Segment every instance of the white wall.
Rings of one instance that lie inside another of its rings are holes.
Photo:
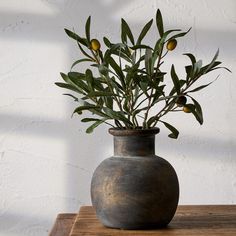
[[[156,145],[157,154],[169,160],[176,169],[179,177],[181,189],[180,204],[236,204],[236,128],[235,124],[236,118],[236,82],[235,78],[236,58],[236,1],[232,0],[158,0],[131,0],[127,1],[103,0],[13,0],[9,1],[0,1],[0,196],[0,236],[42,236],[47,235],[57,214],[61,212],[76,212],[82,204],[90,204],[89,187],[93,170],[105,158],[112,154],[112,139],[107,133],[107,126],[99,127],[93,135],[85,135],[85,125],[80,123],[77,117],[70,119],[71,113],[76,104],[70,99],[61,95],[63,91],[52,84],[59,80],[59,71],[67,72],[72,62],[79,56],[78,51],[72,41],[68,39],[63,30],[64,27],[75,28],[79,33],[83,33],[85,20],[92,14],[92,36],[101,39],[105,33],[114,40],[119,37],[120,17],[124,17],[137,34],[143,25],[154,16],[157,8],[161,9],[167,28],[178,28],[187,29],[192,26],[192,30],[186,38],[178,42],[178,47],[168,58],[169,63],[176,63],[179,73],[183,72],[183,65],[187,64],[187,59],[180,55],[184,52],[193,52],[206,63],[211,59],[216,50],[220,47],[220,58],[233,72],[232,74],[222,71],[206,78],[206,83],[221,73],[220,78],[210,87],[196,96],[202,105],[205,119],[204,125],[200,127],[190,114],[178,114],[169,118],[181,132],[178,141],[167,138],[168,132],[163,128],[157,138]],[[155,36],[154,30],[146,41],[151,42]]]

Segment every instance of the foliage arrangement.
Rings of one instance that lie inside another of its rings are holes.
[[[88,17],[85,27],[85,37],[81,37],[77,34],[65,28],[66,34],[75,41],[83,57],[73,63],[70,72],[66,74],[60,73],[64,83],[58,82],[55,85],[76,92],[72,94],[64,94],[72,97],[79,104],[73,113],[81,114],[85,111],[89,112],[94,116],[87,118],[83,118],[81,122],[90,122],[92,123],[85,132],[90,133],[98,126],[103,123],[122,129],[146,129],[154,127],[158,124],[161,123],[172,132],[168,136],[172,138],[177,138],[179,133],[177,129],[172,125],[164,121],[164,117],[170,112],[174,112],[181,111],[192,114],[201,125],[203,122],[203,116],[200,104],[196,101],[192,95],[210,85],[214,81],[196,87],[195,84],[201,77],[214,70],[222,68],[228,69],[224,67],[218,67],[222,63],[217,60],[219,49],[216,53],[212,60],[209,64],[203,65],[201,60],[197,60],[193,54],[189,53],[182,54],[189,58],[191,63],[185,66],[186,78],[179,78],[176,72],[174,64],[171,65],[170,73],[163,71],[161,67],[167,54],[174,50],[177,45],[177,40],[187,34],[190,30],[183,32],[179,29],[174,29],[165,31],[162,16],[160,10],[157,10],[155,22],[159,35],[153,47],[142,43],[144,38],[150,29],[153,23],[153,19],[148,22],[143,28],[136,41],[129,26],[125,20],[121,18],[121,42],[115,43],[111,42],[107,37],[102,38],[107,49],[103,51],[100,42],[96,39],[91,39],[90,32],[90,28],[91,16]],[[84,62],[89,63],[88,68],[84,73],[80,72],[74,71],[74,66]],[[167,79],[170,79],[173,88],[167,88]],[[88,69],[93,67],[94,70]]]

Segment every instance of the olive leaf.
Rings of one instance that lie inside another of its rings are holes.
[[[172,63],[171,72],[171,77],[174,85],[175,91],[178,93],[176,94],[180,94],[180,82],[178,77],[175,71],[175,68],[173,64]]]
[[[154,48],[154,52],[157,52],[159,54],[161,50],[162,46],[163,47],[167,37],[170,33],[178,31],[182,31],[179,29],[172,29],[174,30],[169,30],[163,33],[162,37],[158,40],[157,41]]]
[[[71,94],[62,94],[70,97],[71,97],[75,100],[74,101],[78,102],[79,100],[77,97]]]
[[[196,59],[194,55],[190,53],[184,53],[186,54],[182,54],[188,56],[190,58],[192,65],[193,67],[196,62]]]
[[[215,82],[216,78],[215,80],[207,84],[203,85],[200,86],[192,90],[188,91],[188,93],[191,93],[199,91],[207,87],[214,82]]]
[[[66,83],[56,82],[55,85],[57,85],[59,87],[67,89],[72,91],[77,92],[81,94],[84,94],[82,90],[78,89],[75,87],[71,85]]]
[[[177,38],[185,36],[191,29],[192,28],[188,28],[190,29],[185,32],[180,33],[173,36],[168,39],[168,40],[172,40]]]
[[[100,120],[95,121],[91,126],[90,126],[86,129],[86,133],[88,133],[88,134],[93,132],[96,127],[97,127],[106,121],[106,119],[102,119]]]
[[[150,49],[146,49],[145,54],[145,67],[148,74],[149,75],[151,75],[153,71],[152,60],[152,51]]]
[[[81,38],[80,36],[73,32],[67,29],[64,29],[67,35],[71,38],[77,41],[83,45],[87,47],[88,47],[88,43],[86,39],[85,38]]]
[[[159,120],[160,122],[164,124],[166,128],[170,130],[172,132],[167,136],[174,139],[177,139],[179,134],[179,131],[173,126],[166,122]]]
[[[158,9],[156,13],[156,23],[159,33],[160,36],[163,37],[164,29],[162,15],[160,10]]]
[[[87,41],[89,42],[90,45],[90,28],[91,20],[91,16],[89,16],[86,22],[85,29]]]
[[[190,111],[194,116],[201,126],[203,123],[203,119],[202,110],[200,105],[197,101],[192,98],[192,99],[194,103],[195,104],[186,104],[185,107],[190,110]]]
[[[128,43],[127,42],[127,37],[128,37],[130,41],[134,46],[135,42],[134,44],[134,38],[129,26],[128,25],[126,21],[122,18],[121,21],[121,34],[122,42]]]
[[[83,62],[95,62],[89,58],[82,58],[84,59],[80,59],[74,62],[72,65],[70,70],[72,70],[74,67],[75,66],[80,63]]]
[[[146,35],[150,28],[151,28],[153,21],[153,19],[149,21],[143,28],[137,40],[136,45],[140,45],[141,43],[141,42]]]
[[[104,37],[103,36],[103,40],[105,44],[109,49],[112,45],[108,38]]]
[[[195,106],[195,111],[193,113],[196,118],[201,125],[203,124],[203,116],[202,109],[200,105],[195,99],[191,97],[192,100]]]
[[[121,111],[115,111],[107,107],[104,107],[103,110],[107,115],[108,116],[114,119],[122,121],[130,125],[132,125],[131,121],[128,119],[126,117]]]

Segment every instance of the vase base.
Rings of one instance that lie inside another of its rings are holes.
[[[133,226],[129,225],[124,226],[116,225],[108,225],[102,224],[107,228],[122,230],[151,230],[167,228],[168,226],[168,224],[156,224],[140,225],[131,225]]]

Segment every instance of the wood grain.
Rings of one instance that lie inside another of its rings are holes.
[[[69,236],[71,229],[76,218],[77,214],[72,214],[68,213],[66,214],[60,214],[58,215],[54,225],[49,235],[50,236]]]
[[[179,206],[177,210],[176,214],[174,218],[167,228],[154,230],[122,230],[112,229],[106,228],[100,224],[95,215],[94,209],[92,207],[88,206],[81,207],[79,214],[77,215],[73,226],[70,235],[71,236],[120,236],[124,235],[129,236],[133,235],[138,236],[207,236],[217,236],[221,235],[226,236],[236,236],[236,205],[220,205],[216,206],[203,205],[199,206]]]

